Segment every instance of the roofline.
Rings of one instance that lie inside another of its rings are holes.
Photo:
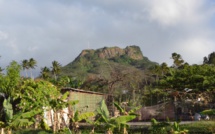
[[[70,90],[77,92],[87,93],[92,94],[105,95],[109,95],[107,94],[101,93],[92,91],[88,91],[80,89],[73,88],[67,87],[65,87],[60,90],[62,91],[63,90],[72,91]]]

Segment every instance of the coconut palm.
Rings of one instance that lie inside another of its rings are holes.
[[[28,64],[29,68],[34,69],[36,67],[37,61],[35,59],[31,58],[30,57]],[[32,71],[31,69],[31,78],[33,78]]]
[[[24,59],[21,64],[22,64],[22,68],[25,72],[27,78],[28,76],[27,71],[29,68],[29,63],[27,59]]]
[[[61,64],[59,62],[55,61],[53,61],[52,64],[52,72],[56,81],[57,77],[57,75],[60,73],[61,69]]]
[[[49,68],[45,66],[46,67],[41,68],[41,72],[39,73],[41,73],[41,77],[44,79],[45,79],[49,78],[50,74],[50,69]]]

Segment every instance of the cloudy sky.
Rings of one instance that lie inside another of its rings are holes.
[[[204,57],[215,50],[215,1],[211,0],[40,0],[0,0],[0,56],[1,54],[0,63],[1,67],[5,67],[13,60],[20,62],[24,59],[35,58],[38,63],[38,69],[45,66],[50,67],[53,60],[56,60],[64,66],[75,59],[83,49],[95,49],[104,47],[117,46],[123,48],[130,45],[135,45],[140,46],[144,56],[147,56],[151,60],[159,63],[166,62],[171,65],[172,61],[170,58],[172,53],[176,52],[182,55],[183,59],[190,64],[201,64]]]

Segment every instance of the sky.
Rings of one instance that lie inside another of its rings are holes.
[[[64,66],[71,62],[80,54],[83,49],[94,49],[117,46],[121,48],[132,45],[139,46],[144,56],[148,57],[152,61],[159,63],[165,62],[172,66],[171,54],[175,52],[181,55],[184,60],[190,64],[201,64],[204,57],[215,51],[215,1],[211,0],[40,0],[0,0],[0,64],[3,68],[9,65],[10,62],[14,60],[20,63],[23,60],[33,58],[37,61],[37,67],[35,71],[39,72],[41,67],[51,67],[51,62],[55,60]]]

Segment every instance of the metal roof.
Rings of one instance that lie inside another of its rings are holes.
[[[63,90],[70,91],[79,92],[93,94],[104,95],[108,95],[106,94],[92,91],[88,91],[80,89],[73,88],[67,87],[65,87],[61,89],[61,91],[65,91]]]

